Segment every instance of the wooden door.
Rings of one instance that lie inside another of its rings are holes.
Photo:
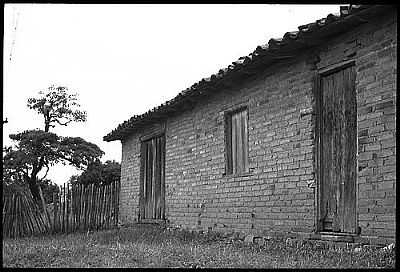
[[[356,109],[355,76],[354,66],[350,66],[321,76],[320,81],[321,96],[319,116],[320,126],[320,203],[320,217],[322,230],[327,231],[350,233],[356,232],[356,154],[357,150],[356,131]]]
[[[140,219],[164,219],[164,191],[165,193],[164,184],[164,170],[165,140],[165,136],[159,136],[142,142],[141,153],[141,171],[140,194]]]

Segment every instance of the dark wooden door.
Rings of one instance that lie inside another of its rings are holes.
[[[141,165],[140,200],[140,219],[164,219],[164,191],[165,193],[164,184],[164,172],[165,136],[159,136],[146,141],[142,142],[141,153]]]
[[[320,218],[322,225],[322,230],[327,231],[353,233],[356,231],[356,158],[357,147],[356,134],[356,105],[355,82],[355,75],[354,66],[350,66],[326,75],[321,76],[320,86],[321,90],[320,124],[321,128],[320,165],[321,166],[320,173],[321,181],[320,192]]]

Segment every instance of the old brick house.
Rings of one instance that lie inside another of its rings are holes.
[[[397,9],[390,6],[351,6],[341,8],[339,13],[300,27],[298,31],[286,33],[281,39],[271,39],[267,45],[257,47],[254,52],[208,78],[204,79],[178,94],[175,98],[139,116],[133,116],[103,138],[107,141],[121,140],[122,145],[122,163],[120,212],[123,223],[166,221],[187,228],[223,231],[237,231],[257,234],[296,235],[319,239],[343,237],[346,241],[390,241],[395,239],[396,129]]]

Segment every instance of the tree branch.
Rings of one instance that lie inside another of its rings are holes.
[[[63,123],[62,123],[57,119],[53,119],[59,124],[64,126],[68,126],[66,125],[68,124],[74,120],[68,120],[67,122]]]
[[[39,180],[42,181],[43,181],[47,175],[49,171],[49,167],[47,163],[45,165],[47,169],[46,168],[46,172],[45,175]]]
[[[81,166],[75,164],[75,162],[71,159],[60,154],[57,154],[58,157],[65,160],[69,162],[77,168],[81,170],[85,170],[85,168]]]

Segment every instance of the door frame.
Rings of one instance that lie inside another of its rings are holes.
[[[322,169],[321,165],[322,161],[322,154],[321,150],[322,140],[321,142],[322,131],[321,127],[322,121],[322,100],[321,83],[322,77],[352,66],[355,66],[355,60],[347,60],[317,70],[314,76],[313,93],[315,101],[315,165],[316,192],[315,195],[315,233],[323,232],[323,225],[321,221],[321,202],[322,172],[321,174]],[[358,134],[356,133],[356,152],[355,156],[356,160],[355,164],[356,170],[355,181],[355,228],[352,233],[356,234],[359,232],[358,221],[358,210],[357,212],[358,193]],[[356,119],[356,132],[357,132],[358,123]],[[357,104],[356,106],[356,117],[357,115]],[[357,95],[355,92],[356,98],[357,100]]]
[[[140,166],[139,189],[139,205],[138,222],[143,223],[161,223],[165,221],[165,164],[166,142],[165,132],[159,132],[148,135],[140,137]],[[161,215],[161,219],[144,218],[144,209],[145,205],[144,200],[144,186],[145,156],[143,156],[145,149],[145,142],[159,137],[163,138],[161,149],[163,150],[162,154],[160,168],[161,166],[161,189],[160,194],[162,211]]]

